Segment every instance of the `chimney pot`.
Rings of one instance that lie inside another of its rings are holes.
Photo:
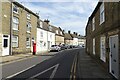
[[[69,34],[72,32],[68,31]]]
[[[50,21],[47,19],[45,19],[44,22],[46,22],[48,25]]]

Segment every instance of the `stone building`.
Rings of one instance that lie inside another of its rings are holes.
[[[96,7],[95,9],[89,18],[86,28],[86,52],[94,58],[95,58],[95,60],[99,62],[107,71],[115,77],[115,78],[120,79],[120,72],[119,74],[120,70],[120,2],[99,2]]]
[[[19,3],[17,2],[13,2],[7,1],[9,2],[2,2],[2,54],[3,56],[8,55],[23,53],[31,52],[32,50],[33,42],[37,41],[36,40],[36,37],[37,25],[38,27],[37,23],[39,16]]]
[[[65,38],[65,44],[69,45],[73,45],[73,39],[71,35],[70,36],[71,32],[69,30],[68,33],[64,33],[64,38],[65,36],[64,40]]]

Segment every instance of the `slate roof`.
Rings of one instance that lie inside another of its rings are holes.
[[[49,27],[48,29],[49,25],[50,24],[45,23],[47,22],[42,21],[43,23],[43,29],[47,31],[49,31]]]
[[[39,16],[35,13],[30,10],[18,2],[16,1],[14,1],[13,4],[14,4],[22,8],[23,8],[30,13],[39,18]]]
[[[77,38],[79,37],[75,34],[70,34],[72,38]]]
[[[56,27],[52,25],[49,25],[52,27],[53,31],[56,35],[64,37],[64,35],[62,29],[58,27]],[[56,30],[58,30],[58,34],[57,35]],[[62,35],[61,33],[62,31]]]
[[[86,39],[86,37],[84,36],[80,36],[82,35],[78,36],[78,39]]]
[[[69,33],[64,33],[65,40],[73,40],[73,39]]]

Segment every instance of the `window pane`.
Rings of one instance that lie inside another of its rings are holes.
[[[30,15],[31,14],[27,13],[27,19],[30,19]]]
[[[18,30],[18,24],[14,23],[13,24],[13,28],[14,30]]]
[[[19,13],[18,12],[18,7],[16,6],[13,7],[13,12]]]
[[[8,39],[4,39],[4,47],[8,47]]]
[[[26,38],[26,47],[30,47],[30,38]]]
[[[12,47],[18,47],[18,36],[12,36]]]
[[[100,7],[100,25],[103,21],[104,23],[105,18],[104,20],[105,17],[104,16],[104,3],[102,3]]]

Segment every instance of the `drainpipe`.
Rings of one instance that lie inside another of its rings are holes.
[[[11,6],[10,19],[10,55],[12,55],[12,23],[13,11],[13,4],[11,0],[10,2]]]

